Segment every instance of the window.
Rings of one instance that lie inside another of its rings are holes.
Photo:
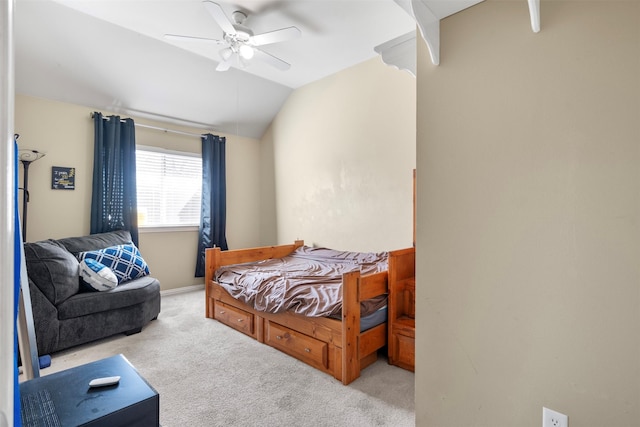
[[[165,150],[152,147],[138,146],[136,152],[136,158],[138,213],[139,227],[166,227],[199,226],[201,205],[202,169],[202,160],[200,154]]]

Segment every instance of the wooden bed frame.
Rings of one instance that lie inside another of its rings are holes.
[[[288,312],[274,314],[258,311],[234,298],[213,280],[214,272],[221,266],[284,257],[305,243],[301,240],[296,240],[294,244],[225,251],[215,248],[207,249],[205,255],[205,273],[206,317],[215,319],[259,341],[282,351],[320,370],[333,376],[344,384],[349,384],[360,376],[360,371],[377,360],[377,351],[387,344],[387,324],[383,323],[364,332],[360,333],[360,301],[368,299],[388,292],[388,271],[363,276],[358,271],[343,274],[342,298],[343,296],[342,320],[324,317],[308,317]]]

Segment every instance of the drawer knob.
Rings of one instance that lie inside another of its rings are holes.
[[[282,336],[278,335],[277,334],[276,339],[281,340],[282,338]]]
[[[225,314],[226,312],[224,310],[220,310],[220,314]]]
[[[238,322],[243,322],[244,319],[240,318],[239,317]]]
[[[312,351],[308,348],[305,348],[305,352],[309,353]]]

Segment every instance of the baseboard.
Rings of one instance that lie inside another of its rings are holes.
[[[182,287],[164,290],[160,291],[161,296],[166,296],[178,294],[195,291],[202,290],[204,289],[204,284],[196,284],[198,285],[193,285]]]

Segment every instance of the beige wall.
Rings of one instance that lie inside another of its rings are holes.
[[[261,223],[260,230],[261,240],[261,245],[278,245],[277,218],[275,188],[275,167],[274,152],[273,129],[271,125],[263,136],[260,144],[261,150],[261,172],[260,203]]]
[[[47,153],[45,157],[32,164],[29,170],[29,190],[31,197],[28,210],[27,241],[83,235],[89,234],[93,153],[93,122],[90,118],[91,108],[25,96],[16,95],[15,131],[20,134],[19,147],[33,149]],[[230,248],[258,246],[260,239],[260,193],[259,189],[260,153],[259,141],[235,136],[221,134],[227,137],[226,151],[227,173],[227,237]],[[195,260],[197,249],[197,231],[145,232],[142,228],[139,241],[140,249],[153,275],[159,279],[164,290],[202,283],[202,278],[194,278]],[[183,151],[201,152],[200,138],[136,127],[136,143]],[[51,166],[76,167],[76,190],[51,190]],[[147,124],[195,133],[203,131],[134,118],[136,123]]]
[[[265,150],[273,147],[273,175],[278,228],[271,235],[277,235],[277,243],[288,243],[299,237],[309,244],[356,251],[380,251],[412,246],[412,171],[415,167],[415,78],[406,72],[387,66],[375,58],[296,90],[288,99],[262,141]],[[267,159],[271,152],[262,155]]]
[[[416,418],[418,426],[540,426],[543,405],[569,415],[570,426],[634,426],[640,421],[640,7],[639,1],[542,1],[542,32],[531,32],[526,2],[486,1],[441,22],[441,66],[432,66],[424,43],[419,46],[417,166],[418,174]]]

